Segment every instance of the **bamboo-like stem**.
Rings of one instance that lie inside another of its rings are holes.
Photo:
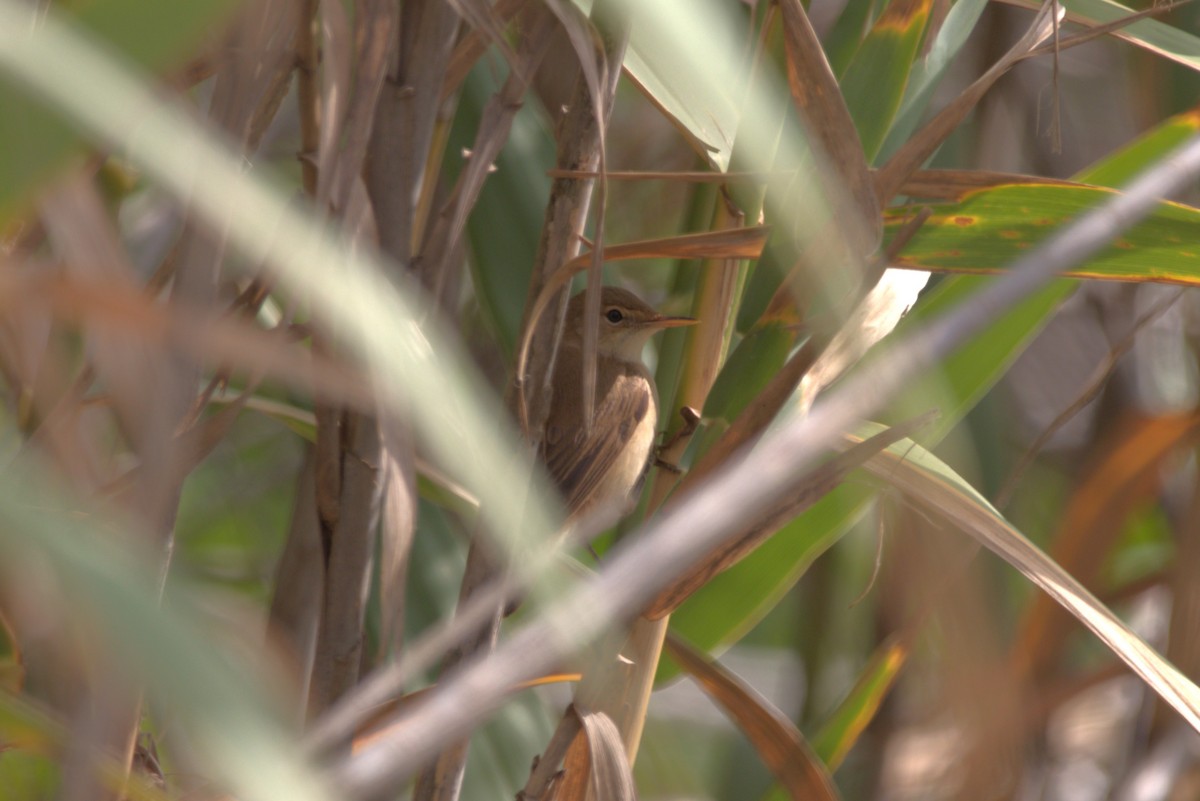
[[[318,178],[316,159],[319,146],[320,128],[320,94],[318,88],[319,40],[317,29],[317,0],[300,0],[300,15],[296,47],[297,92],[301,142],[300,162],[303,188],[307,196],[316,197]]]
[[[315,489],[324,563],[323,593],[308,695],[310,716],[320,713],[357,683],[362,663],[363,631],[371,564],[376,550],[376,534],[383,497],[383,467],[386,456],[381,428],[375,414],[342,409],[321,401],[317,406],[318,433]],[[348,229],[368,233],[374,226],[364,224],[374,214],[350,203],[352,189],[360,179],[379,100],[395,44],[398,10],[388,0],[358,0],[356,7],[356,70],[344,112],[332,119],[334,104],[330,103],[326,135],[334,144],[321,154],[317,178],[318,204],[343,220]],[[337,349],[338,333],[325,331],[317,345]]]

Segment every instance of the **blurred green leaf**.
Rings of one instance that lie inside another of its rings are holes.
[[[50,716],[19,696],[5,691],[0,691],[0,759],[2,759],[6,749],[21,749],[33,753],[45,753],[60,739],[61,727]],[[0,787],[6,786],[0,782]]]
[[[175,533],[178,575],[202,576],[210,586],[222,586],[269,604],[274,573],[296,494],[296,478],[302,463],[302,442],[272,418],[242,413],[212,453],[192,471],[182,490]]]
[[[70,747],[70,734],[67,728],[26,699],[0,691],[0,797],[7,801],[38,801],[56,797],[60,779],[61,754]],[[100,762],[99,768],[104,781],[111,789],[121,788],[122,801],[165,801],[167,794],[154,786],[139,773],[127,775],[125,769],[110,758]]]
[[[24,681],[24,669],[18,644],[4,616],[0,612],[0,694],[7,692],[18,693]]]
[[[844,98],[854,120],[868,163],[873,162],[900,106],[917,51],[922,39],[932,0],[892,0],[884,14],[879,18],[856,52],[840,82]]]
[[[24,680],[24,671],[23,667],[12,659],[7,657],[0,657],[0,691],[15,692],[19,690]]]
[[[238,5],[238,0],[174,0],[162,3],[139,0],[96,0],[80,5],[70,18],[80,31],[95,38],[98,43],[138,66],[156,72],[179,64],[206,40],[212,38],[214,29]],[[37,186],[67,164],[72,155],[81,151],[83,141],[62,118],[0,78],[0,154],[0,223],[15,212]],[[93,91],[104,92],[104,86],[96,86]]]

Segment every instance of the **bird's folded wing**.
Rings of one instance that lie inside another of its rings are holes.
[[[624,451],[630,446],[630,437],[644,419],[653,412],[653,395],[646,378],[631,371],[615,375],[610,381],[598,380],[600,395],[595,406],[591,430],[585,434],[582,419],[563,411],[580,408],[580,403],[562,402],[569,399],[556,399],[547,426],[543,449],[544,460],[553,481],[563,495],[569,513],[574,514],[599,501],[624,500],[603,497],[614,490],[612,470],[622,461],[632,456]],[[638,470],[643,469],[646,454],[642,454]],[[560,388],[573,386],[573,382],[558,384]]]

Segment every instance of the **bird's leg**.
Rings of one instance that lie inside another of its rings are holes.
[[[683,472],[679,466],[668,462],[660,458],[659,454],[673,448],[682,440],[689,439],[695,432],[700,421],[700,415],[694,408],[686,406],[681,408],[679,412],[684,421],[683,426],[657,448],[653,461],[655,466],[679,476]]]

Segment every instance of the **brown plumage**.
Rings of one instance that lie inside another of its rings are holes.
[[[652,334],[661,329],[695,323],[689,318],[665,317],[627,290],[614,287],[602,288],[597,349],[596,393],[592,429],[585,434],[583,416],[582,379],[585,294],[579,294],[570,301],[552,383],[553,395],[541,454],[551,477],[563,495],[570,517],[577,517],[601,504],[623,503],[642,478],[654,443],[657,420],[657,395],[653,379],[641,360],[641,349]]]

